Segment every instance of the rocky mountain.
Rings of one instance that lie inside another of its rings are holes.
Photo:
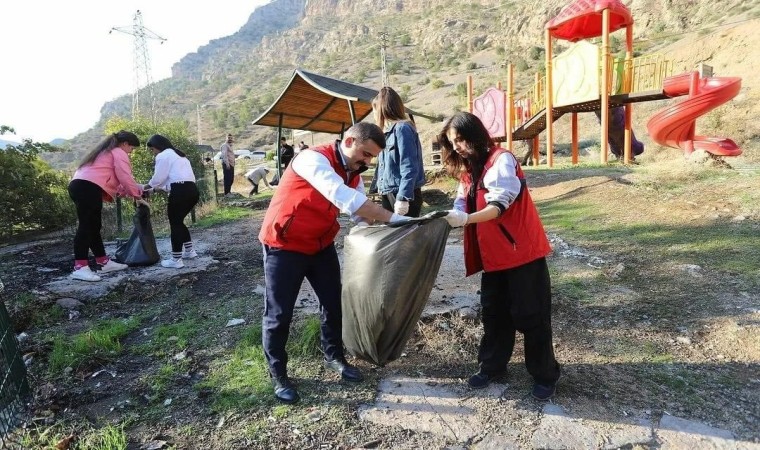
[[[200,132],[205,143],[217,144],[227,132],[235,133],[242,147],[258,147],[275,142],[272,129],[254,129],[249,123],[276,99],[295,68],[301,68],[328,76],[376,88],[380,83],[380,61],[381,33],[387,33],[387,58],[391,84],[402,94],[413,109],[432,114],[445,115],[463,107],[463,83],[468,72],[474,75],[477,91],[505,79],[504,65],[508,61],[515,64],[519,90],[531,84],[535,72],[543,70],[543,25],[567,4],[568,0],[488,0],[465,2],[433,0],[274,0],[254,10],[247,23],[235,34],[214,40],[178,61],[172,68],[173,77],[155,84],[161,114],[185,117],[192,130],[197,126],[197,111],[203,104]],[[685,68],[694,67],[697,63],[732,55],[734,61],[721,68],[724,73],[746,74],[742,112],[754,110],[758,103],[752,87],[754,72],[747,70],[747,50],[738,47],[740,41],[750,46],[754,43],[726,37],[725,30],[745,25],[750,30],[760,25],[760,4],[738,0],[632,0],[626,3],[634,15],[635,49],[637,53],[668,52]],[[91,139],[107,117],[114,114],[128,114],[130,95],[104,105],[101,120],[94,129],[75,139],[72,146],[76,149],[85,138]],[[696,41],[718,46],[711,55],[697,55],[688,43]],[[737,138],[749,141],[760,135],[750,125]],[[613,50],[620,51],[625,33],[617,32],[612,41]],[[435,126],[422,123],[421,130],[428,139],[435,133]],[[561,41],[555,48],[556,53],[569,44]]]

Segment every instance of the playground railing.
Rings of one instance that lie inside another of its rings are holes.
[[[673,62],[667,59],[661,54],[653,54],[638,57],[633,59],[632,78],[630,93],[642,92],[662,89],[665,79],[673,74]]]

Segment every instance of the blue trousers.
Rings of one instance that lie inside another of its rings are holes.
[[[335,246],[332,244],[313,256],[263,245],[266,290],[264,314],[262,320],[262,344],[272,377],[287,376],[287,366],[288,358],[286,347],[295,304],[302,282],[306,278],[313,288],[320,302],[321,318],[321,346],[326,359],[343,359],[341,296],[341,283],[339,262]]]

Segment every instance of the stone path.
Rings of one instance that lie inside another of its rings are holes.
[[[360,419],[385,426],[400,426],[408,430],[435,434],[479,450],[512,449],[526,448],[518,439],[518,431],[505,419],[504,423],[485,426],[483,412],[497,408],[508,385],[494,384],[483,390],[473,391],[463,386],[459,380],[418,377],[391,376],[381,381],[375,403],[361,406],[359,412]],[[608,422],[586,419],[567,413],[560,404],[547,403],[542,409],[538,424],[532,434],[529,449],[607,449],[653,447],[666,449],[760,450],[760,444],[736,440],[731,432],[666,414],[658,420],[647,418],[618,418],[611,415]],[[516,411],[530,423],[533,411]]]
[[[133,267],[121,271],[104,274],[100,282],[88,282],[70,279],[68,274],[42,286],[43,288],[61,297],[71,297],[85,301],[92,300],[105,296],[114,290],[121,284],[128,281],[147,282],[158,282],[174,276],[206,271],[212,265],[219,262],[209,256],[205,256],[209,250],[209,244],[196,243],[196,250],[199,254],[198,258],[184,261],[186,266],[181,269],[162,268],[159,264],[147,267]],[[165,257],[171,253],[171,245],[169,239],[157,239],[157,247],[160,254]],[[106,243],[106,254],[114,254],[116,249],[116,243]]]

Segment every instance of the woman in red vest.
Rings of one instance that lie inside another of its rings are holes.
[[[452,227],[463,227],[466,276],[483,271],[481,282],[481,301],[484,332],[478,353],[479,371],[468,379],[471,388],[484,388],[497,378],[504,376],[513,350],[517,330],[524,334],[525,364],[534,381],[532,395],[541,401],[553,397],[561,369],[555,358],[552,345],[551,310],[551,285],[546,259],[551,249],[537,211],[528,191],[522,169],[512,153],[496,145],[480,120],[472,114],[461,111],[448,120],[438,138],[445,167],[450,175],[460,181],[453,209],[446,218]]]

